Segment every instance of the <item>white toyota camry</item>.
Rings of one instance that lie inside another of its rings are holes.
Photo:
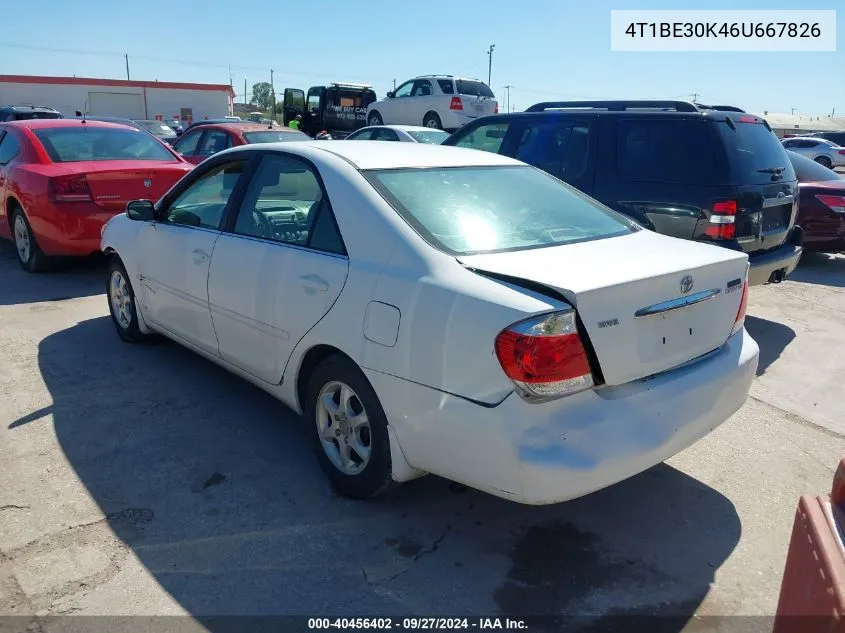
[[[758,361],[758,346],[744,329],[748,264],[746,254],[648,232],[540,170],[492,153],[435,145],[329,141],[239,147],[216,154],[186,176],[156,204],[136,200],[103,228],[102,250],[111,255],[107,288],[110,311],[120,338],[132,342],[163,334],[263,388],[307,418],[319,464],[337,490],[352,497],[369,497],[422,474],[433,473],[514,501],[541,505],[579,497],[639,473],[691,445],[735,413],[746,400]]]

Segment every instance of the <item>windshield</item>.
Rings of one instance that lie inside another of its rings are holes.
[[[735,119],[734,127],[725,122],[717,122],[716,126],[725,142],[728,160],[731,171],[731,184],[759,184],[772,183],[773,169],[782,169],[781,175],[783,180],[795,181],[795,174],[785,150],[776,135],[763,124],[742,122]]]
[[[365,172],[365,176],[399,214],[433,246],[453,255],[467,255],[551,246],[623,235],[636,230],[633,223],[545,173],[527,166],[444,168],[379,170]]]
[[[441,144],[445,139],[449,137],[449,133],[438,130],[428,130],[424,131],[408,130],[407,133],[418,142],[432,144]]]
[[[42,144],[53,162],[103,161],[112,160],[135,160],[176,162],[177,160],[159,141],[142,131],[131,129],[84,127],[63,127],[34,130],[34,134]]]
[[[160,121],[144,120],[137,120],[134,122],[156,136],[170,138],[174,136],[173,130],[167,125]]]
[[[278,131],[268,130],[266,131],[245,132],[243,135],[248,143],[269,143],[295,141],[311,140],[309,136],[303,133],[295,131]]]
[[[844,178],[832,170],[810,159],[795,152],[787,151],[787,153],[799,182],[817,182],[842,179]]]
[[[468,80],[459,80],[461,79],[455,81],[458,95],[477,96],[494,98],[494,94],[490,88],[484,83],[480,81]]]

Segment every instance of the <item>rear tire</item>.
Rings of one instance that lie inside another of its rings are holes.
[[[381,116],[377,111],[372,111],[368,117],[367,122],[367,126],[379,126],[383,125],[383,120]]]
[[[29,223],[21,207],[14,207],[12,214],[12,234],[18,261],[22,268],[29,273],[37,273],[49,270],[52,262],[41,250]]]
[[[354,362],[344,356],[337,354],[331,356],[316,367],[309,379],[304,402],[305,418],[311,426],[312,444],[319,464],[335,490],[345,496],[357,499],[371,498],[385,493],[399,485],[392,478],[392,466],[387,418],[376,394],[364,375]]]
[[[438,114],[434,112],[430,112],[425,115],[423,122],[423,126],[429,128],[441,130],[443,129],[441,120]]]
[[[832,169],[832,163],[831,159],[826,156],[820,156],[815,159],[815,161],[828,169]]]
[[[141,331],[136,307],[136,297],[128,274],[123,264],[117,256],[113,256],[109,262],[106,283],[106,295],[112,320],[118,335],[124,342],[133,343],[139,343],[152,339],[152,335],[146,334]]]

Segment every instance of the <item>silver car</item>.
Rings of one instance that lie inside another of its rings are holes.
[[[782,141],[784,148],[788,150],[793,151],[809,158],[828,168],[845,167],[845,147],[841,147],[831,141],[822,138],[814,137],[792,137]]]

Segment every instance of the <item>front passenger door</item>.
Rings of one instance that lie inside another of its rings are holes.
[[[140,300],[144,303],[144,317],[173,335],[210,353],[218,356],[218,347],[208,303],[208,271],[215,245],[220,236],[223,217],[232,199],[248,160],[240,159],[216,166],[206,171],[183,189],[166,206],[159,208],[160,220],[148,223],[139,233],[141,287]]]

